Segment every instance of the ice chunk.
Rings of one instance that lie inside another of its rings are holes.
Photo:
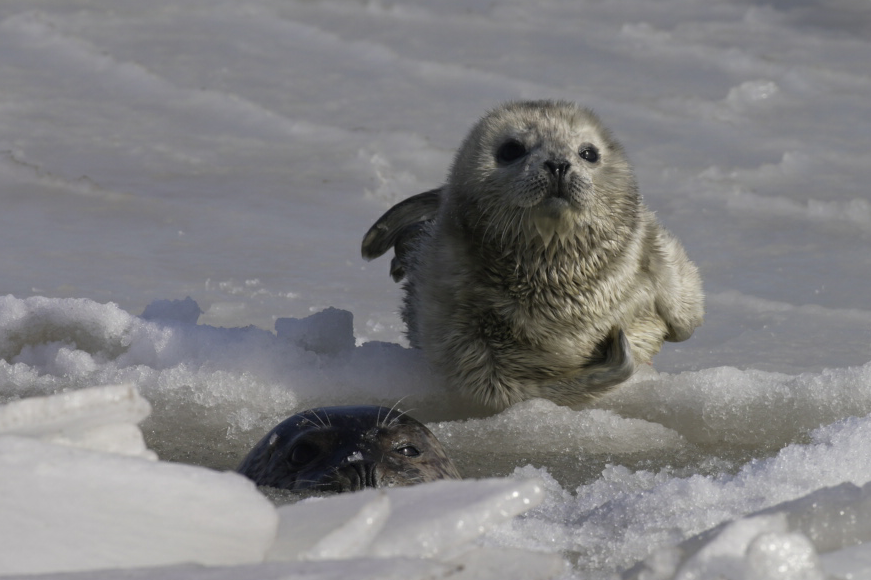
[[[773,579],[822,580],[827,572],[845,578],[859,578],[864,570],[871,570],[871,549],[844,550],[844,546],[871,542],[871,482],[861,488],[849,483],[820,489],[798,499],[782,503],[731,522],[727,522],[691,538],[677,546],[662,548],[624,574],[624,579],[681,579],[717,577],[739,580]],[[835,552],[820,559],[819,552]]]
[[[673,375],[644,373],[623,385],[597,403],[596,407],[612,410],[622,416],[640,418],[673,429],[692,443],[703,445],[768,446],[785,445],[816,428],[844,417],[867,415],[871,410],[871,363],[859,367],[793,375],[727,367],[718,367]],[[797,336],[808,335],[811,325],[794,328]]]
[[[280,524],[276,542],[267,555],[267,560],[315,560],[375,557],[384,559],[385,569],[393,570],[393,563],[411,557],[432,557],[446,563],[452,579],[475,579],[516,577],[534,579],[555,577],[564,571],[565,565],[561,555],[510,549],[473,547],[470,542],[495,525],[536,506],[543,498],[542,482],[535,479],[520,480],[492,479],[476,481],[442,481],[410,487],[371,490],[325,498],[318,498],[279,508]]]
[[[86,299],[52,299],[38,296],[22,299],[9,295],[0,298],[0,359],[12,362],[26,347],[57,342],[75,346],[77,350],[109,359],[117,356],[127,348],[126,336],[135,318],[114,304],[102,304]]]
[[[191,324],[196,324],[199,317],[203,312],[197,303],[189,296],[182,300],[156,300],[147,305],[139,317],[145,320],[156,320],[173,321]]]
[[[444,553],[479,536],[496,525],[536,506],[544,499],[543,483],[538,480],[489,479],[485,480],[442,480],[421,485],[387,490],[392,506],[390,517],[382,530],[373,540],[369,552],[372,556],[432,556]]]
[[[384,491],[367,490],[359,492],[326,498],[315,498],[279,508],[279,526],[276,540],[267,554],[267,560],[321,560],[331,558],[351,558],[362,554],[385,523],[390,513],[390,501]],[[304,534],[299,533],[301,526],[306,530]]]
[[[543,483],[536,479],[490,479],[486,480],[445,480],[409,487],[369,490],[332,498],[306,501],[280,508],[281,523],[277,540],[268,557],[274,560],[299,559],[348,558],[363,555],[378,557],[429,557],[450,555],[461,546],[481,535],[496,525],[538,505],[544,498]],[[302,524],[307,534],[297,533]]]
[[[95,387],[45,397],[35,397],[11,402],[0,407],[0,435],[19,435],[33,437],[49,442],[60,443],[95,450],[156,459],[156,455],[146,447],[137,423],[149,415],[151,408],[150,404],[130,385]]]
[[[666,580],[671,579],[692,580],[706,578],[721,578],[731,580],[745,580],[745,567],[744,556],[752,542],[757,538],[766,534],[787,532],[787,523],[784,514],[774,514],[744,518],[721,526],[686,542],[676,548],[668,547],[646,559],[644,564],[631,569],[624,575],[624,579]],[[760,567],[764,566],[760,559]]]
[[[847,580],[855,580],[867,578],[871,578],[871,544],[862,544],[841,549],[821,555],[820,559],[824,570],[832,577]]]
[[[163,565],[191,562],[208,565],[228,565],[261,561],[274,539],[278,520],[275,509],[250,481],[235,473],[222,473],[198,467],[145,460],[51,444],[16,436],[1,436],[0,441],[0,538],[0,574],[25,574]]]
[[[480,580],[484,579],[503,580],[507,578],[530,580],[541,580],[563,576],[567,567],[566,563],[560,555],[533,551],[521,549],[488,548],[475,548],[447,561],[458,564],[458,570],[449,577],[453,580]]]
[[[521,578],[525,580],[545,580],[561,576],[565,569],[564,561],[554,555],[518,550],[507,550],[488,548],[476,548],[458,558],[448,561],[406,558],[363,558],[314,562],[274,562],[226,567],[208,567],[184,565],[126,570],[119,574],[119,570],[94,571],[62,574],[27,576],[27,580],[116,580],[122,576],[126,580],[338,580],[350,578],[361,580],[501,580],[507,578]]]
[[[453,562],[447,563],[429,559],[394,558],[388,559],[361,558],[357,559],[314,562],[275,562],[224,567],[208,567],[185,565],[124,570],[93,571],[43,576],[27,576],[27,580],[130,580],[342,580],[346,579],[361,580],[498,580],[511,577],[512,565],[516,563],[516,559],[511,559],[500,568],[495,567],[502,575],[497,574],[474,576],[467,575],[462,567],[467,564]],[[523,576],[524,580],[544,580],[555,575],[543,575],[540,571],[535,575]],[[520,570],[527,570],[536,559],[534,554]],[[479,566],[469,570],[474,571],[483,569]]]
[[[744,576],[744,557],[751,543],[759,537],[765,535],[770,536],[786,532],[787,528],[786,518],[781,514],[774,514],[740,519],[723,526],[713,539],[706,543],[681,566],[674,578],[712,578],[721,577],[731,580],[742,580]]]
[[[871,483],[867,483],[861,488],[851,483],[844,483],[833,487],[821,488],[800,498],[773,506],[759,513],[786,513],[790,530],[799,530],[809,538],[819,552],[826,552],[850,545],[871,542]]]
[[[820,560],[812,544],[802,533],[765,533],[755,538],[748,548],[746,558],[746,580],[825,580],[825,575],[821,567]]]
[[[276,320],[275,327],[277,335],[290,341],[307,350],[320,354],[336,354],[352,350],[356,344],[353,332],[353,314],[347,311],[330,307],[303,319],[287,318],[280,318]]]
[[[446,422],[430,425],[431,430],[447,447],[472,448],[481,453],[505,453],[505,440],[523,440],[523,452],[528,455],[558,452],[567,453],[616,453],[647,452],[665,449],[677,449],[686,445],[683,437],[673,430],[645,420],[622,417],[611,411],[596,409],[576,410],[542,399],[531,399],[512,406],[495,416],[481,419],[471,419],[461,422]]]

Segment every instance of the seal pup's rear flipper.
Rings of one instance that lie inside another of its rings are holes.
[[[407,228],[418,229],[416,225],[433,220],[440,206],[440,195],[442,188],[439,188],[415,195],[396,204],[387,211],[372,225],[363,238],[361,250],[364,259],[369,260],[377,258],[396,245],[398,240],[404,237]]]
[[[394,256],[391,261],[390,272],[391,276],[396,283],[400,282],[405,276],[408,265],[408,258],[412,250],[416,245],[421,237],[426,235],[427,226],[431,223],[431,219],[410,224],[402,229],[396,237],[394,245]]]

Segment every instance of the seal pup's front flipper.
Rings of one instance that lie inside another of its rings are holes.
[[[631,377],[635,370],[635,365],[629,340],[623,330],[614,326],[597,349],[601,353],[601,357],[585,366],[579,375],[576,375],[574,382],[579,382],[583,384],[586,391],[592,395],[597,395],[626,380]]]
[[[688,258],[683,248],[674,236],[662,227],[652,231],[648,245],[650,249],[648,267],[649,274],[654,284],[655,307],[657,315],[662,319],[666,326],[665,341],[680,342],[688,339],[702,322],[704,315],[704,296],[699,279],[698,269]]]
[[[635,364],[629,340],[623,330],[615,326],[596,348],[597,356],[569,381],[548,386],[543,389],[548,391],[548,397],[557,402],[563,401],[571,405],[584,401],[591,401],[630,378],[635,373]]]

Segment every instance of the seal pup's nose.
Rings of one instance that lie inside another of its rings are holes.
[[[544,166],[560,181],[564,179],[571,165],[568,161],[562,160],[549,160],[544,162]]]

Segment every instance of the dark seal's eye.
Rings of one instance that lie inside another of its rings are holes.
[[[318,447],[311,443],[303,441],[294,446],[289,455],[290,462],[294,465],[304,465],[309,463],[315,459],[320,453]]]
[[[589,145],[585,145],[580,148],[579,152],[579,156],[586,161],[590,163],[596,163],[599,159],[599,153],[597,149],[593,146]]]
[[[525,146],[517,140],[512,139],[502,144],[498,149],[496,153],[496,158],[499,163],[509,164],[522,158],[527,154],[527,150]]]
[[[405,445],[407,446],[400,447],[394,450],[397,453],[403,456],[408,457],[418,457],[421,453],[416,447],[409,445]]]

